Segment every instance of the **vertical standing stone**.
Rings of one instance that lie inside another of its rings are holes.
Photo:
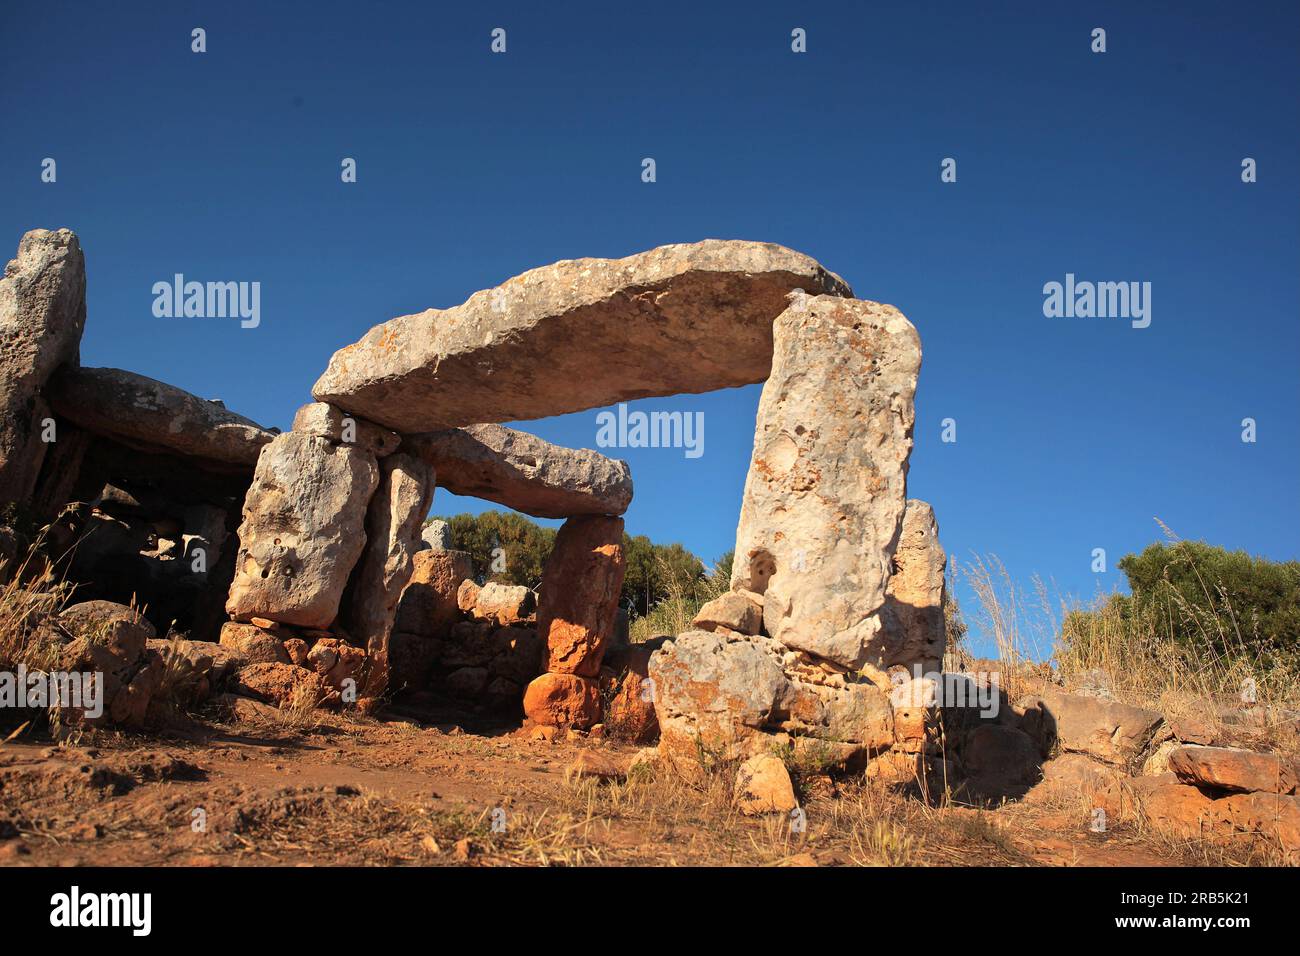
[[[346,618],[352,638],[367,648],[367,665],[362,697],[377,698],[386,690],[388,674],[388,644],[399,599],[411,576],[412,560],[421,545],[420,532],[432,502],[435,480],[434,470],[419,458],[400,452],[384,458],[379,464],[382,475],[378,489],[369,506],[366,521],[367,546],[352,581]]]
[[[263,448],[245,501],[235,575],[226,605],[227,614],[239,622],[257,616],[304,628],[327,628],[335,621],[347,581],[366,544],[365,518],[368,504],[379,482],[379,468],[372,451],[298,431],[280,435]]]
[[[28,231],[20,241],[17,257],[9,262],[0,285],[0,501],[26,501],[31,497],[48,445],[42,438],[42,422],[52,414],[41,393],[50,375],[62,364],[78,364],[80,340],[86,317],[84,260],[77,237],[66,228],[53,232],[41,229]]]
[[[939,541],[937,524],[932,507],[924,501],[909,499],[907,503],[900,535],[886,592],[886,600],[880,614],[882,627],[869,646],[870,663],[882,671],[895,666],[903,666],[912,671],[919,667],[922,673],[939,672],[941,668],[946,641],[944,610],[946,554]]]
[[[884,601],[889,568],[904,512],[906,475],[914,417],[913,399],[921,357],[920,342],[914,327],[892,306],[829,296],[808,297],[795,293],[790,306],[775,320],[773,364],[760,400],[752,461],[746,482],[738,531],[731,587],[763,594],[765,631],[781,643],[848,669],[865,664],[869,644],[881,626],[877,613]]]
[[[543,571],[538,611],[538,634],[547,647],[547,671],[589,677],[599,675],[602,656],[612,639],[626,564],[622,546],[623,520],[617,517],[583,516],[568,519],[560,529]]]

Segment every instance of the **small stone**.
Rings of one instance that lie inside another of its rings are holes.
[[[768,813],[787,813],[798,806],[790,776],[784,762],[776,756],[768,754],[759,754],[743,762],[738,771],[735,786],[734,801],[738,809],[745,815],[758,815]]]

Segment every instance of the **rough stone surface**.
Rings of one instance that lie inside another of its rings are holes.
[[[913,326],[891,306],[827,296],[797,296],[775,321],[773,365],[760,399],[752,460],[746,482],[736,542],[731,586],[763,595],[765,631],[782,643],[847,668],[861,668],[881,627],[878,612],[884,602],[889,569],[904,513],[907,460],[912,445],[913,399],[921,356],[919,339]]]
[[[1221,790],[1248,792],[1258,791],[1285,794],[1295,793],[1297,786],[1296,768],[1292,763],[1274,754],[1257,753],[1234,748],[1195,746],[1179,746],[1168,755],[1168,767],[1183,783]]]
[[[462,581],[457,591],[457,606],[464,613],[471,613],[476,605],[482,589],[472,578]]]
[[[654,683],[654,703],[665,748],[692,754],[697,739],[709,748],[730,749],[769,723],[776,708],[791,686],[774,643],[761,638],[730,640],[721,635],[703,631],[688,631],[668,642],[650,656],[648,672]]]
[[[599,673],[602,657],[611,640],[626,567],[622,544],[624,522],[621,518],[589,516],[568,519],[558,532],[553,548],[544,565],[537,618],[538,632],[548,649],[547,671],[593,677]]]
[[[409,581],[401,596],[396,613],[394,630],[436,639],[445,639],[449,630],[461,617],[457,597],[461,585],[470,579],[473,571],[472,556],[467,552],[435,549],[419,551],[412,557],[412,569]]]
[[[529,683],[525,691],[523,707],[526,716],[536,724],[555,727],[589,728],[600,719],[600,705],[599,684],[594,680],[575,675],[544,673]]]
[[[1163,716],[1156,712],[1108,700],[1067,693],[1053,689],[1046,689],[1038,696],[1055,725],[1055,732],[1062,750],[1086,754],[1115,765],[1130,765],[1143,755],[1163,722]],[[1017,702],[1022,707],[1033,702]]]
[[[603,716],[607,737],[636,743],[648,743],[658,736],[658,723],[654,703],[653,685],[649,683],[649,658],[665,639],[659,638],[643,644],[616,647],[607,654],[602,672],[602,686],[607,702]]]
[[[405,447],[427,459],[437,470],[439,485],[455,494],[487,499],[537,517],[560,518],[581,515],[617,515],[625,512],[632,499],[633,488],[629,465],[625,461],[611,459],[588,449],[572,449],[556,446],[533,435],[494,424],[482,424],[405,437]]]
[[[340,691],[347,689],[347,681],[356,681],[358,692],[363,670],[367,662],[367,653],[360,648],[352,646],[337,638],[321,638],[313,645],[307,655],[307,663],[330,687]]]
[[[450,525],[446,521],[439,519],[431,519],[421,533],[421,540],[433,550],[451,550],[453,546],[453,540]]]
[[[292,663],[291,658],[281,638],[275,633],[254,625],[228,622],[222,626],[219,640],[220,646],[228,648],[239,656],[247,663]]]
[[[402,442],[401,437],[393,432],[364,419],[351,416],[341,409],[326,403],[316,402],[301,406],[295,414],[292,430],[326,439],[334,444],[346,444],[354,446],[380,458],[387,456],[396,450]]]
[[[59,625],[75,638],[83,638],[108,649],[111,653],[125,661],[135,661],[144,651],[148,641],[156,637],[156,629],[139,611],[127,606],[104,600],[92,600],[74,605],[61,612],[58,618]]]
[[[8,262],[0,286],[0,502],[30,500],[48,446],[42,439],[42,420],[50,413],[41,393],[51,375],[60,365],[78,365],[80,340],[86,317],[84,261],[77,236],[65,228],[53,232],[37,228],[25,234],[20,241],[16,258]]]
[[[405,434],[479,423],[537,419],[646,397],[699,392],[760,382],[767,378],[772,354],[772,323],[792,290],[849,295],[847,284],[808,257],[773,243],[710,240],[665,246],[619,260],[597,259],[566,260],[521,274],[493,290],[478,291],[460,306],[396,318],[372,329],[361,341],[335,353],[312,395]],[[647,361],[647,356],[672,356],[671,361]],[[482,387],[489,375],[494,387]]]
[[[368,659],[363,697],[378,697],[384,692],[387,682],[388,642],[400,596],[410,580],[414,557],[419,550],[420,532],[432,502],[435,476],[429,465],[421,459],[400,451],[383,458],[380,463],[381,478],[378,489],[369,504],[366,521],[366,546],[350,586],[346,617],[348,629],[354,640],[365,647]]]
[[[127,445],[147,451],[169,453],[216,463],[252,469],[262,448],[276,436],[256,423],[227,409],[221,404],[199,398],[181,389],[135,373],[112,368],[65,368],[52,377],[48,391],[50,404],[60,416],[93,433],[108,436]]]
[[[691,623],[693,628],[711,631],[721,628],[747,635],[756,635],[761,632],[763,611],[761,596],[748,591],[741,590],[726,593],[704,604]]]
[[[292,706],[307,709],[315,706],[330,697],[330,692],[321,677],[313,671],[290,664],[272,662],[252,664],[240,668],[234,679],[234,690],[238,693],[282,708]]]
[[[790,776],[784,762],[773,754],[759,754],[744,761],[738,770],[734,788],[734,801],[738,809],[745,815],[758,815],[775,812],[787,813],[798,806]]]
[[[924,674],[941,670],[946,640],[944,609],[946,554],[939,541],[937,524],[932,507],[924,501],[910,499],[906,503],[902,527],[881,613],[881,629],[869,646],[869,662],[881,671],[899,665]]]
[[[374,456],[356,447],[332,444],[324,438],[291,432],[279,436],[264,448],[246,498],[235,575],[225,610],[237,621],[257,615],[301,627],[328,628],[336,617],[348,577],[366,545],[365,521],[367,506],[379,482],[379,469]]]
[[[495,582],[489,582],[477,591],[471,614],[476,618],[505,626],[522,622],[530,619],[536,609],[536,596],[533,591],[522,585],[508,585]]]

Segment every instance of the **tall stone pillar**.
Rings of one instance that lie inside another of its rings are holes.
[[[84,260],[77,236],[65,228],[52,232],[40,229],[27,232],[20,241],[17,257],[9,262],[0,283],[0,503],[11,501],[29,502],[48,446],[42,434],[42,423],[52,414],[41,392],[50,376],[60,365],[79,363],[79,345],[86,317]]]
[[[433,502],[435,471],[420,458],[399,452],[380,461],[381,477],[378,490],[370,502],[366,520],[366,548],[353,576],[344,613],[347,629],[354,642],[367,648],[367,666],[361,696],[376,701],[387,688],[389,642],[399,599],[411,576],[414,556],[421,546],[421,528]]]
[[[544,568],[538,610],[538,634],[546,648],[546,672],[533,680],[525,691],[524,708],[526,716],[539,725],[588,727],[600,719],[599,674],[603,656],[612,639],[626,564],[622,546],[623,520],[617,517],[583,516],[569,518],[560,530]]]

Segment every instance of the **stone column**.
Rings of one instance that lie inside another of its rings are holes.
[[[366,545],[366,509],[381,480],[378,459],[391,453],[401,439],[373,424],[348,417],[337,408],[316,403],[302,407],[295,417],[294,430],[277,437],[262,449],[245,502],[235,576],[225,609],[235,621],[248,621],[254,616],[297,627],[324,630],[334,625],[349,578]]]
[[[0,283],[0,502],[17,501],[26,503],[31,497],[48,446],[42,435],[42,422],[52,414],[41,393],[50,375],[61,365],[79,363],[79,346],[86,316],[84,260],[77,237],[66,228],[53,232],[40,229],[27,232],[20,241],[17,257],[9,262]]]
[[[752,460],[746,482],[736,542],[731,588],[763,595],[763,630],[782,644],[844,669],[856,670],[868,661],[868,646],[880,628],[879,616],[904,510],[907,464],[912,444],[913,401],[921,357],[919,337],[910,323],[892,306],[831,296],[795,296],[789,308],[775,320],[773,367],[760,398]]]
[[[909,498],[886,592],[886,601],[880,612],[881,628],[868,647],[869,663],[881,671],[901,665],[914,675],[918,667],[922,674],[941,672],[946,642],[946,625],[944,613],[946,554],[939,541],[937,524],[932,507],[924,501]]]
[[[414,555],[420,549],[422,524],[432,504],[435,482],[435,471],[418,457],[398,452],[380,461],[382,475],[378,489],[369,506],[366,522],[367,546],[351,582],[344,616],[352,640],[366,648],[367,663],[361,698],[376,701],[387,689],[389,641],[399,599],[411,576]]]
[[[622,546],[623,520],[617,517],[584,516],[569,518],[561,528],[544,568],[538,610],[538,634],[546,648],[546,672],[531,682],[525,692],[524,713],[537,724],[553,726],[572,726],[584,729],[599,721],[600,705],[598,677],[604,652],[612,640],[626,564]]]

